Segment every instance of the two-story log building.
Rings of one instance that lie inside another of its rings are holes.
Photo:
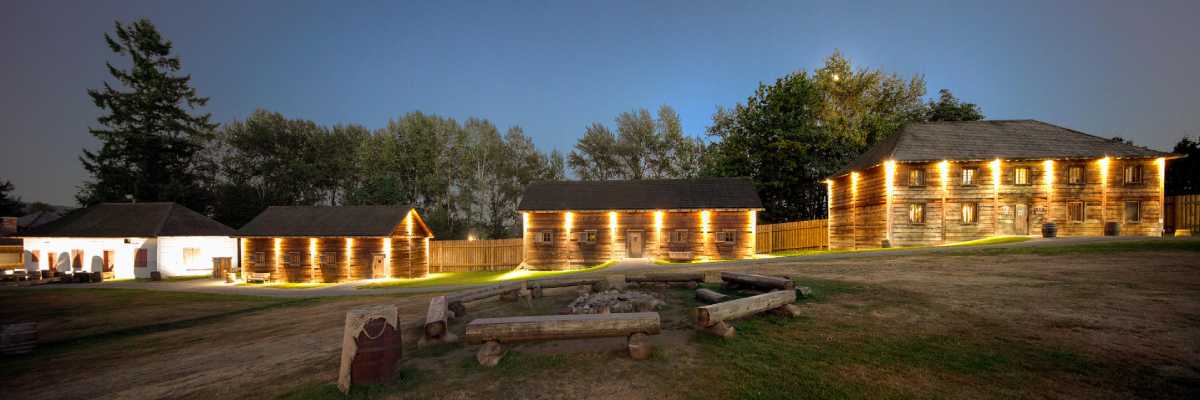
[[[999,235],[1037,235],[1044,223],[1054,223],[1060,236],[1077,236],[1110,234],[1161,236],[1166,159],[1176,156],[1033,120],[1001,120],[991,121],[915,123],[877,144],[828,181],[830,248],[837,249],[926,245],[963,241]]]
[[[706,178],[681,180],[587,181],[540,182],[529,185],[518,208],[523,218],[524,264],[537,269],[562,269],[594,265],[608,261],[628,258],[694,260],[735,259],[754,255],[756,214],[763,207],[750,179],[742,178]]]

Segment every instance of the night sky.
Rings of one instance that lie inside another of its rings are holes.
[[[1103,136],[1121,135],[1139,144],[1166,151],[1184,135],[1200,135],[1200,1],[1100,2],[913,2],[898,6],[889,2],[672,2],[511,2],[430,4],[263,1],[33,2],[9,0],[0,5],[0,136],[0,178],[13,181],[22,200],[71,205],[78,185],[87,178],[78,159],[82,149],[99,146],[86,130],[100,113],[84,93],[106,81],[105,60],[124,62],[107,49],[101,35],[112,31],[113,21],[149,17],[174,45],[200,94],[212,98],[206,110],[220,123],[243,117],[260,107],[324,124],[359,123],[373,129],[415,109],[457,118],[486,117],[502,128],[520,124],[542,149],[568,151],[590,122],[610,123],[619,112],[668,104],[679,110],[686,133],[702,136],[716,107],[746,100],[760,81],[771,81],[792,70],[817,68],[830,53],[839,48],[857,67],[877,67],[906,76],[924,74],[930,96],[947,87],[962,99],[980,104],[989,119],[1037,119]]]

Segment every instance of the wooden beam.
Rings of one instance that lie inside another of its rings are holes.
[[[794,290],[780,290],[749,297],[698,307],[695,312],[696,326],[706,328],[725,321],[732,320],[779,308],[792,303],[796,301],[796,294]]]
[[[587,314],[532,316],[475,319],[466,326],[465,340],[472,345],[492,341],[503,343],[520,341],[620,336],[628,336],[636,333],[651,334],[658,334],[662,331],[658,312]]]
[[[789,291],[794,289],[795,283],[788,279],[755,274],[732,272],[721,272],[721,278],[726,282],[738,285],[750,286],[766,290],[785,290]]]
[[[729,300],[730,296],[723,294],[717,292],[709,289],[701,288],[696,291],[696,299],[703,302],[710,304],[723,302]]]

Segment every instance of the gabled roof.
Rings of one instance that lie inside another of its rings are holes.
[[[393,236],[393,232],[404,229],[404,218],[412,211],[416,221],[414,229],[422,230],[431,237],[431,232],[411,206],[364,205],[362,206],[270,206],[240,229],[235,236],[246,237],[384,237]]]
[[[23,237],[149,237],[172,236],[231,236],[235,233],[233,229],[185,207],[171,202],[150,202],[146,203],[103,203],[70,212],[58,219],[30,229],[17,235]]]
[[[681,209],[759,209],[763,207],[751,180],[747,178],[700,178],[696,179],[665,180],[585,181],[558,181],[533,183],[527,187],[518,209],[520,211],[590,210],[658,210]]]
[[[1118,158],[1146,158],[1171,157],[1172,154],[1123,143],[1035,120],[991,120],[986,121],[937,122],[915,123],[907,125],[895,134],[881,141],[847,166],[837,176],[874,167],[890,159],[898,162],[961,161],[1001,159],[1008,160],[1081,159],[1093,159],[1107,156]]]
[[[24,230],[36,227],[50,222],[62,217],[67,211],[51,210],[49,211],[39,211],[24,215],[18,218],[18,229],[23,231]]]

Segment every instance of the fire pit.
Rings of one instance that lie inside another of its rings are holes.
[[[595,314],[643,312],[654,311],[660,308],[665,302],[650,294],[637,291],[627,291],[609,290],[596,293],[582,295],[571,302],[563,311],[567,314]]]

